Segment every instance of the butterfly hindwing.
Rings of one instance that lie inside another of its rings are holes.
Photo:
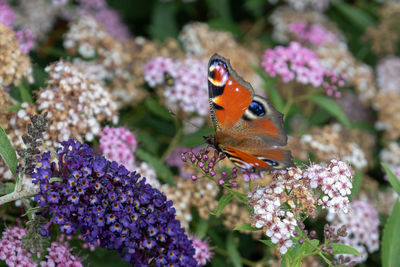
[[[253,171],[256,169],[259,170],[266,170],[271,168],[280,169],[288,167],[292,165],[290,151],[286,150],[276,149],[278,148],[263,149],[251,151],[243,151],[236,148],[226,147],[223,150],[227,155],[230,160],[241,168]]]

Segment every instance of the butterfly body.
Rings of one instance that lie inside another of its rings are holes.
[[[205,138],[207,142],[218,150],[226,154],[231,161],[240,167],[252,172],[270,169],[283,169],[293,165],[291,157],[290,151],[278,148],[287,144],[287,137],[283,127],[283,114],[280,113],[264,98],[255,94],[250,84],[242,79],[233,69],[230,64],[229,60],[215,53],[210,59],[208,67],[208,77],[209,97],[211,117],[217,134]]]

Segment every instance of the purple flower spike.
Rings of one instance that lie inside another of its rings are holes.
[[[177,266],[198,266],[194,257],[195,251],[192,244],[181,227],[180,222],[175,219],[175,210],[172,206],[172,201],[167,201],[166,197],[158,190],[153,188],[135,172],[131,173],[121,166],[93,153],[93,151],[88,145],[70,140],[61,143],[63,147],[57,150],[59,164],[42,164],[49,161],[43,153],[40,159],[42,161],[31,175],[33,182],[41,187],[40,193],[34,199],[39,202],[39,206],[49,206],[49,213],[53,215],[51,223],[59,225],[62,232],[68,235],[74,234],[79,230],[83,235],[83,239],[90,244],[98,244],[100,247],[117,250],[124,259],[135,266],[146,266],[150,261],[160,266],[170,265]],[[49,183],[50,177],[60,177],[63,181],[59,183]],[[85,191],[84,195],[79,193]]]

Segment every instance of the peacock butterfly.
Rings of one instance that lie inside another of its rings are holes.
[[[293,165],[290,151],[278,148],[287,144],[287,136],[283,126],[283,114],[279,112],[270,104],[268,100],[255,94],[251,84],[243,80],[235,71],[230,64],[229,60],[215,53],[209,60],[208,69],[208,80],[209,100],[211,115],[216,134],[205,137],[207,142],[218,150],[226,154],[229,159],[237,166],[250,172],[255,172],[274,169],[284,169]]]

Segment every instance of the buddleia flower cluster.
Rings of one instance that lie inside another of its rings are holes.
[[[140,179],[140,174],[128,171],[125,167],[114,162],[107,161],[104,157],[94,154],[92,149],[88,145],[72,140],[61,142],[62,147],[57,150],[57,160],[50,160],[50,152],[45,152],[38,156],[38,166],[31,175],[34,183],[40,186],[40,192],[34,197],[40,207],[48,207],[48,212],[52,216],[51,223],[59,226],[61,232],[70,235],[80,231],[85,241],[91,244],[97,244],[100,239],[100,247],[117,250],[123,259],[134,265],[147,265],[153,262],[159,266],[171,265],[182,266],[198,266],[193,256],[195,252],[191,242],[186,235],[179,221],[175,219],[175,212],[172,201],[167,201],[166,197],[158,190],[146,184],[146,178]]]

